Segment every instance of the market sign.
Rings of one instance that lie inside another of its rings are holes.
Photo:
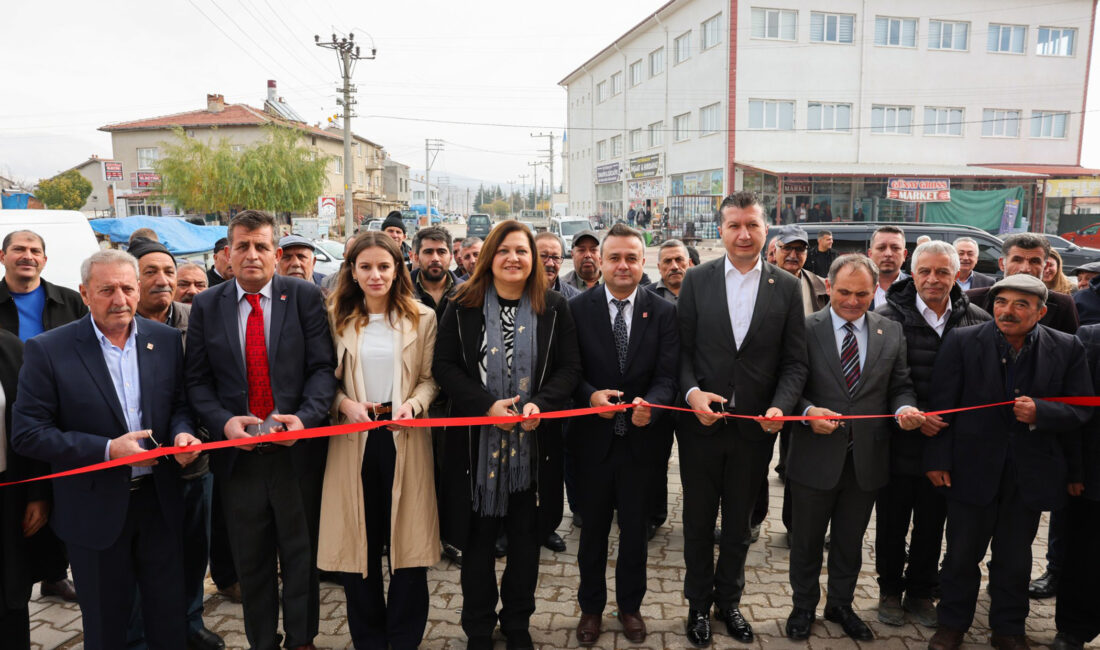
[[[662,175],[661,153],[632,158],[629,162],[629,179],[637,179],[648,178]]]
[[[102,161],[103,180],[106,182],[124,181],[123,166],[121,162],[109,161]]]
[[[622,168],[621,163],[616,162],[596,167],[596,184],[602,184],[619,182],[621,179]]]
[[[1100,178],[1092,177],[1087,178],[1048,180],[1045,185],[1045,194],[1047,198],[1094,197],[1100,197]]]
[[[886,198],[899,201],[920,203],[929,202],[950,202],[950,179],[924,178],[890,178],[888,182]]]
[[[159,185],[161,180],[159,174],[152,172],[131,172],[130,177],[131,185],[132,189],[146,189],[155,187]]]
[[[811,194],[811,178],[786,178],[783,182],[783,194]]]

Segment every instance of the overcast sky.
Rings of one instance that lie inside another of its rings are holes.
[[[393,158],[420,170],[424,165],[424,138],[440,138],[446,142],[432,173],[518,182],[547,140],[530,138],[530,132],[554,130],[559,136],[565,119],[565,92],[556,82],[663,4],[663,0],[559,0],[552,4],[507,0],[379,2],[375,0],[122,0],[108,3],[71,0],[11,0],[3,10],[5,27],[0,49],[0,175],[33,181],[72,166],[93,155],[111,156],[110,136],[95,129],[104,124],[205,108],[206,93],[222,93],[228,102],[262,107],[268,78],[277,80],[280,95],[309,122],[318,122],[337,112],[335,89],[339,80],[335,53],[315,46],[312,35],[354,32],[363,49],[378,48],[376,60],[358,62],[354,79],[360,89],[354,131],[386,147]],[[1083,165],[1100,166],[1100,49],[1093,54]],[[498,126],[448,124],[439,121],[490,123]]]

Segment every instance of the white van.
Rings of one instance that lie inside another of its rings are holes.
[[[567,257],[572,247],[573,236],[580,231],[593,228],[590,222],[586,217],[564,216],[559,216],[550,218],[549,231],[560,236],[564,240],[565,249],[564,253]]]
[[[31,230],[44,239],[47,262],[41,276],[50,282],[77,291],[80,284],[80,266],[84,259],[101,249],[86,216],[78,211],[65,210],[3,209],[0,213],[0,240],[9,233],[19,230]]]

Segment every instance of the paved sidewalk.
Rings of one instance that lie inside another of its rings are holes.
[[[856,644],[845,637],[837,624],[817,622],[808,643],[791,643],[781,634],[791,606],[788,579],[788,550],[780,517],[782,486],[772,471],[771,508],[758,542],[751,547],[747,562],[745,595],[741,605],[756,633],[756,640],[748,646],[731,641],[720,622],[714,621],[715,648],[809,648],[813,650],[868,647],[885,650],[924,650],[933,631],[913,623],[894,628],[878,623],[873,543],[874,516],[864,546],[864,563],[854,606],[874,630],[879,641],[872,644]],[[682,595],[683,576],[683,540],[680,515],[682,500],[678,461],[674,452],[669,477],[671,522],[661,528],[649,548],[648,592],[641,610],[650,631],[644,646],[631,646],[621,634],[614,612],[613,560],[608,572],[609,602],[599,648],[690,648],[683,634],[683,621],[688,607]],[[576,600],[578,573],[576,554],[580,531],[572,526],[568,512],[559,531],[569,547],[565,553],[542,552],[541,573],[531,631],[537,647],[546,649],[577,647],[573,631],[580,613]],[[467,646],[460,626],[461,600],[458,568],[445,559],[428,572],[432,606],[423,648],[456,650]],[[30,604],[33,648],[82,648],[79,608],[52,598],[38,600],[37,589]],[[320,634],[315,643],[320,648],[350,648],[342,588],[322,582]],[[222,635],[228,648],[247,648],[240,607],[218,596],[208,581],[205,617],[208,627]],[[1048,645],[1054,637],[1054,599],[1033,602],[1027,630],[1033,645]],[[989,603],[983,576],[976,623],[967,638],[967,647],[988,646],[988,630],[985,626]],[[1036,541],[1033,575],[1038,577],[1044,566],[1046,530],[1045,522]],[[617,539],[612,537],[611,557],[616,553]]]

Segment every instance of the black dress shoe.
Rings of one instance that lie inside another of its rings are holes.
[[[786,635],[789,639],[798,641],[808,639],[812,625],[816,618],[815,612],[811,610],[802,608],[795,607],[789,616],[786,623]]]
[[[508,548],[508,542],[506,534],[501,534],[497,539],[495,545],[495,554],[497,558],[502,558],[506,557]]]
[[[686,635],[688,640],[694,647],[701,648],[710,646],[712,637],[709,614],[709,608],[706,610],[689,609],[688,617],[686,623]]]
[[[825,612],[825,619],[832,622],[840,624],[847,635],[851,638],[857,641],[870,641],[874,640],[874,635],[870,629],[855,613],[849,604],[844,606],[826,607]]]
[[[446,541],[441,542],[443,555],[460,567],[462,564],[462,553],[458,548]]]
[[[562,538],[555,532],[549,533],[549,535],[544,544],[546,548],[554,552],[562,552],[566,551],[566,544]]]
[[[658,526],[656,524],[650,523],[647,528],[647,540],[652,541],[656,534]]]
[[[761,532],[761,524],[755,524],[750,529],[750,544],[758,542]]]
[[[79,602],[73,581],[67,578],[63,579],[53,582],[42,581],[40,590],[41,596],[54,596],[68,602]]]
[[[724,621],[728,635],[741,642],[748,643],[752,641],[754,637],[751,625],[747,621],[737,607],[733,607],[727,610],[716,609],[715,615],[718,619]]]
[[[225,644],[221,637],[213,632],[205,628],[202,628],[197,631],[192,631],[188,634],[187,643],[188,650],[224,650]]]
[[[1029,596],[1033,599],[1043,599],[1052,597],[1057,593],[1058,579],[1058,575],[1047,570],[1038,578],[1030,582],[1029,587]]]
[[[502,631],[506,640],[506,650],[533,650],[533,642],[528,630]]]
[[[721,537],[722,533],[720,527],[715,527],[713,532],[714,538],[714,544],[719,545],[721,541]]]
[[[1071,635],[1060,632],[1057,633],[1051,646],[1050,645],[1051,650],[1083,650],[1084,644]]]
[[[572,521],[573,525],[577,528],[581,528],[583,524],[582,518],[580,514],[574,513],[572,517]]]

